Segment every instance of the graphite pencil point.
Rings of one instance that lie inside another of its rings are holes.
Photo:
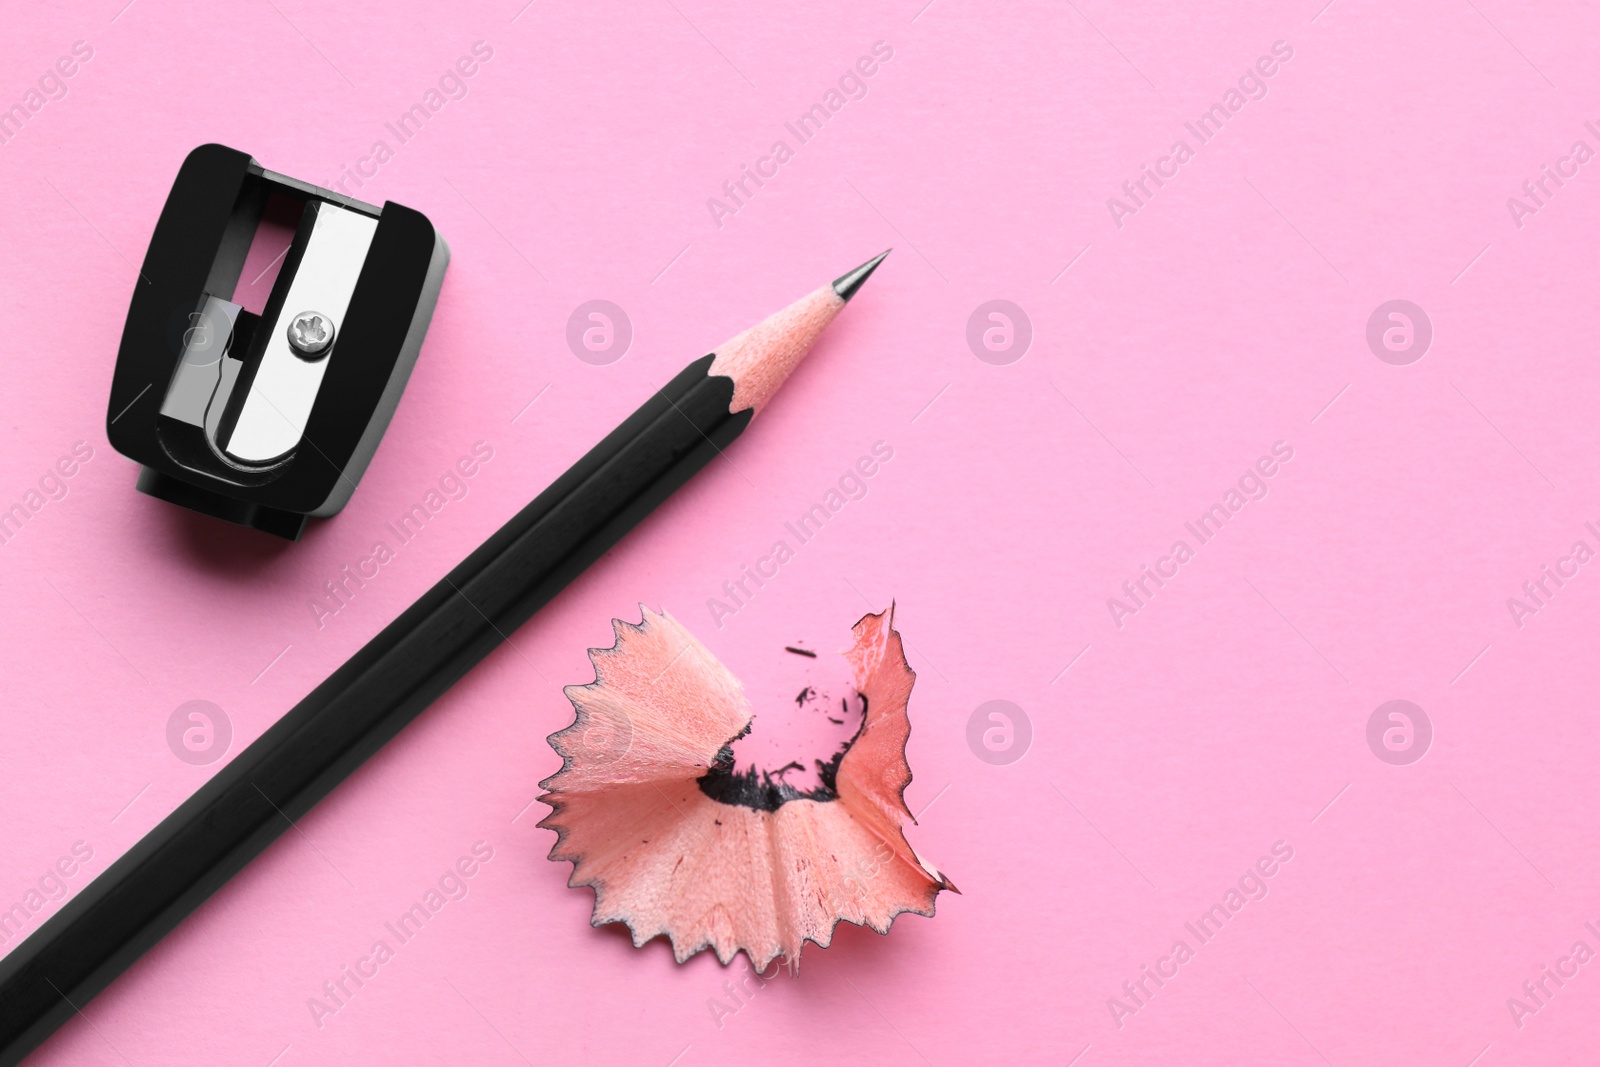
[[[843,275],[832,282],[832,288],[841,299],[848,302],[892,250],[891,248]]]

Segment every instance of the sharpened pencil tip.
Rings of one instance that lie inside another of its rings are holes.
[[[734,391],[729,410],[736,413],[750,408],[758,415],[810,349],[816,339],[890,252],[886,251],[830,283],[825,284],[713,350],[713,360],[707,373],[733,379]]]
[[[842,301],[849,301],[890,252],[891,248],[843,275],[832,282],[832,288]]]

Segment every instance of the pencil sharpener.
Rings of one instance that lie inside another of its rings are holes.
[[[108,405],[107,434],[116,450],[142,465],[136,486],[144,493],[212,516],[295,540],[309,518],[333,516],[347,503],[390,421],[423,343],[448,263],[449,249],[424,214],[390,201],[380,207],[264,169],[246,153],[211,143],[187,155],[156,225],[126,318]],[[269,261],[273,235],[287,247]]]

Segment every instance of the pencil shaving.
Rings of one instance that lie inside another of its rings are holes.
[[[576,710],[575,723],[548,739],[565,764],[540,786],[553,812],[539,824],[559,835],[549,859],[575,865],[568,885],[594,888],[593,926],[622,921],[630,928],[636,947],[665,934],[679,963],[708,948],[726,965],[742,950],[759,971],[781,956],[795,970],[805,941],[827,948],[840,921],[886,933],[901,912],[932,916],[938,891],[956,887],[912,849],[902,829],[910,814],[902,795],[912,776],[904,754],[909,731],[907,703],[914,681],[890,612],[864,616],[853,628],[853,644],[846,654],[864,710],[860,727],[809,793],[769,782],[761,789],[732,773],[732,744],[752,729],[753,714],[739,681],[674,618],[643,609],[640,625],[614,621],[616,644],[589,652],[597,674],[594,683],[565,689]]]

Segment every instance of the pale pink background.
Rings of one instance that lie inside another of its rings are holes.
[[[1600,519],[1595,486],[1597,161],[1518,230],[1505,202],[1600,118],[1599,18],[1585,5],[1472,0],[1193,5],[830,2],[782,12],[729,0],[344,5],[98,0],[88,5],[10,4],[0,40],[0,102],[10,103],[81,39],[95,55],[0,153],[0,322],[5,334],[0,503],[14,502],[79,439],[95,457],[0,553],[4,714],[0,769],[0,902],[11,903],[80,838],[102,868],[212,773],[174,759],[163,731],[177,704],[207,698],[231,715],[237,752],[691,357],[886,245],[898,249],[752,432],[90,1006],[36,1055],[37,1064],[674,1063],[1439,1064],[1592,1063],[1600,964],[1590,964],[1519,1030],[1505,1002],[1600,920],[1595,781],[1600,575],[1592,563],[1519,631],[1505,601]],[[893,597],[919,679],[911,705],[912,841],[965,891],[881,937],[852,928],[717,1027],[708,1008],[728,973],[588,926],[589,892],[568,889],[530,801],[557,762],[543,739],[572,716],[558,686],[592,678],[584,653],[642,601],[677,614],[756,689],[791,640],[838,648],[856,615]],[[425,210],[455,251],[431,334],[391,429],[349,508],[292,546],[191,516],[133,491],[135,468],[104,441],[107,385],[137,264],[179,161],[197,143],[219,140],[308,181],[335,178],[479,39],[494,57],[358,195]],[[1270,487],[1120,631],[1105,602],[1278,439],[1296,450]],[[471,888],[319,1031],[305,1004],[478,839],[496,851]],[[478,439],[496,458],[348,607],[318,630],[307,602]],[[880,438],[896,457],[747,608],[715,629],[704,604]],[[1280,39],[1295,57],[1144,209],[1116,228],[1104,203]],[[1106,1004],[1279,839],[1296,849],[1271,886],[1119,1030]],[[895,57],[744,209],[717,228],[705,204],[880,39]],[[1031,351],[1010,367],[980,363],[963,339],[970,311],[994,297],[1019,303],[1037,331]],[[594,297],[623,305],[637,337],[620,363],[591,367],[564,345],[567,315]],[[1403,296],[1432,316],[1433,350],[1406,368],[1379,362],[1363,336],[1373,308]],[[1386,766],[1364,740],[1372,709],[1401,696],[1426,709],[1437,735],[1421,763]],[[1023,706],[1036,736],[1020,762],[992,767],[968,751],[967,717],[993,698]]]

